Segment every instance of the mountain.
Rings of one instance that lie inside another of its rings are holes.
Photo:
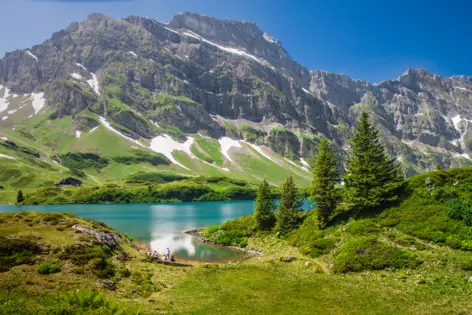
[[[397,79],[376,84],[355,80],[341,74],[309,70],[292,59],[280,42],[264,32],[253,22],[221,20],[193,13],[179,13],[167,24],[139,16],[116,19],[99,14],[92,14],[82,23],[73,23],[66,29],[55,33],[43,43],[26,50],[17,50],[6,54],[0,61],[0,154],[9,161],[9,171],[0,175],[0,180],[12,185],[27,184],[42,185],[69,172],[82,171],[86,181],[97,182],[126,178],[136,172],[157,170],[192,175],[200,174],[221,176],[226,175],[256,181],[266,177],[273,183],[280,183],[287,174],[293,173],[299,184],[306,185],[310,180],[309,164],[321,137],[328,137],[334,143],[340,156],[344,156],[361,112],[368,111],[381,133],[390,154],[402,162],[406,175],[419,173],[438,165],[447,168],[471,165],[472,133],[468,126],[472,121],[472,77],[458,76],[447,78],[432,74],[423,69],[409,69]],[[101,157],[108,161],[103,167],[91,167]]]

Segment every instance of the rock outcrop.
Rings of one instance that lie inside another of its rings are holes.
[[[179,13],[167,25],[138,15],[123,19],[115,19],[99,14],[92,14],[82,23],[73,23],[67,28],[52,35],[49,40],[28,50],[18,50],[7,54],[0,62],[0,84],[17,94],[39,92],[45,92],[46,104],[54,110],[53,119],[70,115],[75,117],[85,110],[105,117],[129,137],[149,139],[174,127],[184,133],[205,132],[212,137],[231,136],[270,146],[275,152],[292,159],[312,157],[321,136],[333,140],[340,155],[345,153],[361,112],[366,110],[381,130],[382,140],[387,146],[390,154],[402,161],[407,174],[413,174],[439,164],[443,167],[459,166],[472,163],[469,155],[472,151],[472,79],[463,75],[445,78],[422,69],[409,69],[396,79],[376,84],[352,79],[344,75],[322,71],[310,71],[292,59],[280,42],[264,32],[253,22],[221,20],[193,13]],[[250,121],[257,133],[231,130],[221,122],[225,119],[235,121]],[[277,132],[272,132],[273,126],[280,126]],[[82,121],[86,127],[95,123]]]

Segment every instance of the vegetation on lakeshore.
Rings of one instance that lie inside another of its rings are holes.
[[[100,186],[76,187],[48,187],[39,189],[27,195],[21,204],[92,204],[115,203],[145,203],[191,201],[213,201],[236,200],[253,200],[256,195],[256,185],[239,180],[222,177],[190,177],[180,176],[164,173],[139,173],[131,176],[129,180]]]

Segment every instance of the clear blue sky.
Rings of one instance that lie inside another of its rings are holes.
[[[55,31],[65,28],[73,21],[82,21],[89,13],[96,12],[119,18],[131,15],[143,15],[164,22],[180,11],[189,11],[225,19],[241,19],[254,21],[265,31],[280,40],[293,58],[310,69],[320,69],[347,74],[352,78],[366,80],[374,83],[395,78],[409,68],[425,68],[432,72],[447,76],[458,74],[472,75],[472,1],[462,0],[322,0],[143,0],[0,0],[0,57],[6,52],[18,48],[26,48],[46,40]]]

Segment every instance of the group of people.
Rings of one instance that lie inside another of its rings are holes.
[[[167,252],[162,259],[164,261],[168,261],[175,262],[175,258],[174,255],[171,255],[170,250],[171,249],[167,248]],[[158,259],[156,260],[161,260],[161,257],[158,251],[147,251],[147,256],[150,257]]]

